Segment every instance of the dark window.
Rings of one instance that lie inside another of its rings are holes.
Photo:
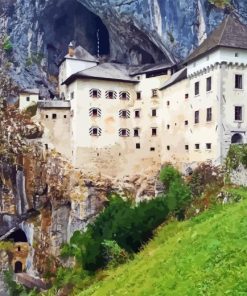
[[[91,89],[90,92],[90,97],[95,98],[100,98],[101,96],[101,91],[98,89]]]
[[[70,95],[71,100],[74,99],[74,92],[71,92]]]
[[[98,98],[98,90],[93,90],[92,93],[92,97],[94,98]]]
[[[240,106],[235,106],[235,120],[238,121],[242,121],[242,107]]]
[[[237,75],[239,74],[235,75],[235,88],[238,89],[243,89],[243,81],[242,77],[243,79],[242,75]]]
[[[98,134],[98,129],[97,128],[93,128],[92,131],[92,135],[97,136]]]
[[[209,150],[210,150],[212,145],[210,144],[212,143],[206,143],[206,149]]]
[[[113,99],[113,92],[111,91],[109,92],[108,93],[108,97],[109,99]]]
[[[168,131],[170,129],[170,125],[168,123],[167,127]]]
[[[101,136],[102,130],[101,128],[97,127],[91,127],[89,130],[89,134],[92,136]]]
[[[67,118],[67,115],[64,115],[64,118]]]
[[[195,149],[198,150],[200,149],[200,144],[195,144]]]
[[[21,250],[21,247],[19,245],[18,247],[18,252],[22,251]]]
[[[140,110],[135,110],[135,118],[139,118],[140,116]]]
[[[238,53],[236,51],[235,56],[236,57],[238,57]]]
[[[156,148],[152,147],[151,146],[150,151],[155,151],[155,149]]]
[[[141,92],[139,91],[135,94],[137,94],[137,100],[141,100]]]
[[[170,101],[167,101],[167,106],[170,106]]]
[[[136,149],[140,149],[141,148],[140,143],[136,143]]]
[[[49,115],[46,115],[46,118],[49,118]]]
[[[156,136],[157,134],[157,128],[152,128],[152,136]]]
[[[128,110],[120,110],[119,113],[119,117],[122,118],[126,118],[124,119],[129,118],[130,118],[130,111]]]
[[[57,118],[57,114],[52,114],[52,119],[56,119]]]
[[[206,92],[211,91],[212,87],[212,78],[210,77],[209,76],[206,80],[206,91],[208,91]]]
[[[167,150],[169,151],[170,150],[170,146],[167,146]]]
[[[120,95],[120,99],[124,100],[128,100],[130,96],[128,92],[121,92]]]
[[[208,122],[212,120],[212,108],[207,108],[206,122],[207,121]]]
[[[48,150],[48,144],[45,144],[45,149]]]
[[[189,98],[189,94],[187,94],[189,93],[185,94],[185,99],[188,99]]]
[[[139,129],[137,128],[135,129],[134,130],[134,137],[139,137]]]
[[[199,82],[196,82],[195,85],[195,95],[199,95],[199,90],[200,92],[199,87]]]
[[[120,136],[125,137],[129,136],[129,130],[125,129],[120,129],[119,134]]]
[[[158,93],[158,89],[152,89],[152,97],[157,97]]]
[[[195,114],[194,123],[197,124],[199,123],[199,111],[195,111]]]
[[[156,117],[157,115],[157,111],[158,110],[154,109],[152,111],[152,117]]]
[[[28,101],[30,101],[30,97],[26,97],[26,101],[30,102]]]
[[[92,115],[93,117],[97,117],[98,115],[98,109],[93,109],[92,111]]]
[[[185,145],[185,150],[189,151],[187,150],[189,150],[189,145]]]
[[[187,120],[184,122],[185,126],[189,125],[188,124],[188,120]]]

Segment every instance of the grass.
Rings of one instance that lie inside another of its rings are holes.
[[[126,295],[131,296],[167,296],[171,295],[176,296],[184,296],[188,295],[193,296],[225,295],[238,296],[247,295],[247,189],[242,188],[238,189],[231,189],[231,192],[241,195],[243,198],[242,202],[226,205],[220,205],[188,221],[182,222],[172,222],[160,228],[157,233],[154,239],[136,256],[134,260],[113,270],[106,271],[107,277],[95,283],[87,289],[77,295],[80,296],[122,296]]]

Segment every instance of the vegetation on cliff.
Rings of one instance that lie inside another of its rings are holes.
[[[174,221],[160,228],[155,237],[134,260],[116,269],[105,271],[101,276],[102,280],[96,281],[95,284],[79,294],[79,296],[131,295],[135,296],[148,295],[222,295],[245,295],[247,288],[246,280],[247,274],[246,260],[247,250],[246,240],[247,216],[247,191],[243,188],[229,190],[232,195],[236,194],[241,196],[242,202],[226,205],[219,205],[204,213],[185,222],[180,222]]]

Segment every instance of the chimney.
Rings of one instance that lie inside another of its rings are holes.
[[[74,42],[70,42],[69,46],[68,47],[68,53],[70,57],[73,57],[75,54],[75,49]]]

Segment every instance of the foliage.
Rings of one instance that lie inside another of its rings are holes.
[[[95,283],[87,289],[82,291],[78,296],[103,296],[115,294],[113,296],[132,295],[138,296],[149,295],[155,296],[164,295],[170,296],[177,295],[189,296],[194,295],[245,295],[247,290],[247,282],[246,284],[247,270],[246,260],[247,252],[246,236],[247,220],[247,191],[245,187],[241,189],[231,189],[232,193],[236,191],[242,195],[242,202],[228,205],[219,205],[188,221],[182,222],[171,222],[160,229],[155,238],[146,246],[144,250],[135,256],[135,259],[121,266],[117,269],[111,271],[107,271],[107,277],[102,280]]]
[[[26,62],[26,66],[28,67],[33,65],[34,64],[38,65],[39,66],[40,66],[44,57],[42,53],[32,53],[30,57],[28,58],[27,58]]]
[[[71,289],[79,283],[85,278],[87,277],[87,275],[85,271],[80,268],[66,268],[60,267],[57,272],[56,279],[54,283],[54,287],[56,287],[56,289],[64,288]]]
[[[160,180],[165,186],[168,191],[169,189],[169,188],[172,182],[174,182],[176,180],[181,181],[182,177],[178,170],[175,169],[172,165],[168,164],[163,168],[162,169],[160,173]]]
[[[229,171],[237,169],[241,163],[243,165],[246,170],[247,168],[247,145],[243,144],[239,145],[235,144],[233,145],[231,145],[226,159],[226,167],[227,171]]]
[[[230,5],[230,0],[209,0],[209,2],[219,8],[224,8]]]
[[[0,251],[10,251],[13,247],[13,243],[12,243],[8,241],[0,241]]]
[[[200,197],[204,191],[205,192],[210,187],[211,189],[217,187],[219,188],[223,186],[223,175],[220,168],[216,167],[209,163],[202,163],[195,169],[190,177],[189,176],[188,184],[191,190],[193,197]]]
[[[166,199],[167,199],[167,203],[168,207],[171,212],[179,213],[183,213],[182,212],[190,200],[191,198],[191,193],[189,187],[183,182],[182,182],[178,179],[171,183],[171,184],[168,191]]]
[[[119,265],[124,263],[128,260],[129,256],[127,252],[118,245],[115,241],[111,240],[104,240],[102,243],[102,244],[104,248],[104,257],[108,267],[116,267]]]
[[[9,36],[5,36],[3,41],[3,45],[1,46],[3,46],[3,50],[7,53],[11,53],[13,49],[13,46],[10,40]]]
[[[34,296],[38,295],[36,291],[34,290],[29,290],[22,286],[23,285],[18,284],[14,281],[13,280],[13,272],[9,271],[6,271],[4,274],[4,279],[5,285],[6,285],[8,290],[9,296]]]
[[[32,104],[31,104],[27,107],[25,111],[27,114],[28,115],[31,117],[35,116],[36,115],[38,106],[36,102],[32,102]]]
[[[130,253],[138,251],[152,236],[153,230],[165,220],[169,212],[169,211],[164,198],[162,197],[149,201],[142,202],[137,206],[132,205],[131,201],[125,201],[117,195],[110,202],[103,212],[97,217],[94,223],[90,225],[85,233],[75,232],[70,241],[70,244],[64,246],[62,250],[62,256],[74,256],[78,262],[87,270],[91,270],[92,271],[107,265],[108,261],[105,257],[105,248],[104,241],[106,240],[115,241],[119,247]]]

